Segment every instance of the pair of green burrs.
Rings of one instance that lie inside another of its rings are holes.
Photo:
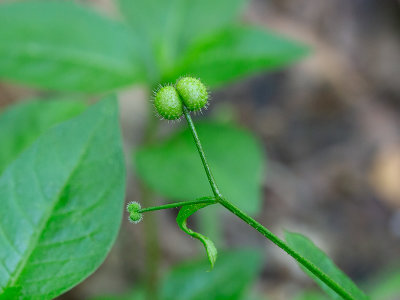
[[[132,223],[136,224],[140,222],[143,218],[143,214],[141,211],[141,205],[137,202],[133,202],[135,201],[128,203],[127,207],[126,208],[129,214],[129,221]]]
[[[155,93],[154,104],[159,115],[163,118],[169,120],[178,120],[184,113],[184,106],[190,111],[198,111],[207,106],[208,94],[207,89],[203,83],[198,79],[191,77],[183,77],[178,79],[175,85],[169,85],[162,87]]]

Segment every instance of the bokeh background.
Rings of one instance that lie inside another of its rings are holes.
[[[343,1],[295,0],[252,0],[241,17],[248,23],[260,25],[310,46],[313,52],[297,63],[282,70],[259,74],[212,91],[212,103],[206,114],[195,119],[210,118],[234,121],[248,129],[260,140],[267,155],[263,193],[262,211],[257,215],[257,220],[280,235],[286,229],[302,232],[328,253],[345,272],[357,282],[364,283],[390,267],[400,264],[400,2],[393,0],[351,0]],[[104,263],[91,277],[58,299],[87,299],[96,295],[125,293],[140,283],[146,271],[144,224],[132,226],[125,218],[117,242]],[[301,290],[317,288],[282,251],[233,216],[223,213],[222,247],[229,248],[252,246],[262,249],[264,260],[262,270],[252,288],[268,299],[289,299]],[[204,254],[197,241],[192,240],[179,230],[175,222],[176,211],[157,212],[156,221],[161,254],[157,267],[161,274],[177,263]],[[136,87],[119,92],[125,149],[132,149],[141,141],[149,111],[149,96],[145,89]],[[35,90],[8,83],[0,83],[0,107],[4,108],[24,98],[44,94]],[[106,14],[117,15],[118,11],[113,2],[108,0],[84,1]],[[129,170],[127,201],[140,201],[138,182],[134,174]],[[163,122],[161,126],[161,136],[182,125]],[[131,166],[130,152],[126,153],[127,164]]]

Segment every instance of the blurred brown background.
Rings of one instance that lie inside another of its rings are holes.
[[[207,113],[208,117],[233,118],[260,138],[268,156],[264,186],[263,212],[256,219],[280,235],[283,229],[291,229],[306,234],[325,250],[344,271],[357,281],[364,281],[389,265],[400,263],[400,2],[393,0],[341,0],[331,1],[309,0],[253,0],[243,16],[244,22],[261,25],[310,45],[314,50],[306,59],[284,70],[256,76],[213,92],[213,102]],[[125,219],[117,242],[107,260],[97,272],[60,299],[84,299],[95,294],[118,293],[131,289],[144,271],[143,225],[131,226]],[[271,299],[288,299],[297,289],[314,285],[281,251],[234,217],[227,215],[224,230],[228,246],[253,245],[264,248],[266,261],[256,287]],[[174,213],[160,212],[157,216],[162,257],[162,270],[200,252],[197,243],[180,232],[174,221]],[[121,93],[120,98],[126,149],[130,149],[140,141],[147,114],[148,95],[138,87]],[[35,93],[31,90],[6,84],[0,84],[0,104],[1,108]],[[91,5],[108,14],[118,14],[110,0],[92,0]],[[140,197],[134,175],[130,174],[127,200],[136,200]],[[126,155],[130,167],[130,150]]]

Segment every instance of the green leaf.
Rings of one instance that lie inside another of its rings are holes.
[[[220,253],[218,262],[215,267],[211,272],[206,272],[208,265],[207,260],[203,260],[194,262],[189,262],[174,268],[165,276],[162,282],[161,295],[161,300],[228,300],[234,300],[243,299],[242,296],[251,283],[255,280],[262,266],[262,257],[261,252],[254,249],[244,249],[233,251]]]
[[[371,282],[368,285],[369,294],[371,297],[371,299],[378,300],[393,300],[400,299],[400,269],[394,269],[396,270],[387,271],[381,274]]]
[[[2,207],[0,211],[0,293],[15,287],[21,287],[22,299],[51,299],[71,288],[89,275],[103,262],[117,235],[122,215],[125,187],[125,174],[116,100],[112,97],[95,105],[79,116],[54,127],[42,135],[28,148],[5,170],[0,178],[0,201]]]
[[[136,1],[126,0],[119,0],[121,11],[126,17],[135,31],[139,33],[143,40],[149,44],[158,63],[158,66],[163,70],[175,67],[175,62],[183,53],[188,46],[195,41],[209,34],[219,30],[225,27],[232,22],[238,16],[246,1],[244,0],[176,0],[171,1],[157,0],[140,0]]]
[[[344,289],[348,293],[354,297],[352,298],[359,300],[368,298],[353,282],[353,281],[338,268],[331,259],[310,240],[302,235],[297,233],[286,232],[285,234],[286,240],[290,247],[291,247],[301,255],[310,261],[329,276],[334,281]],[[328,295],[334,299],[343,299],[338,294],[307,270],[303,268],[303,269]]]
[[[0,77],[9,80],[47,89],[88,92],[101,92],[130,84],[141,80],[143,76],[143,69],[138,49],[140,45],[128,28],[117,22],[99,15],[93,11],[70,1],[27,1],[25,2],[5,3],[0,5]]]
[[[21,295],[21,287],[17,286],[19,287],[11,287],[7,288],[1,292],[0,296],[0,300],[1,300],[20,299]]]
[[[214,267],[215,262],[217,258],[217,250],[213,242],[207,237],[192,230],[187,227],[187,218],[188,218],[197,211],[209,205],[211,205],[207,203],[203,204],[198,204],[183,206],[179,211],[178,215],[176,219],[178,225],[181,229],[183,231],[194,238],[200,240],[203,244],[206,250],[207,256],[212,268]]]
[[[253,214],[259,211],[261,199],[261,186],[264,162],[262,152],[259,144],[249,132],[230,125],[213,123],[198,123],[196,127],[214,176],[223,194],[227,199],[247,212]],[[185,200],[198,198],[212,193],[203,167],[190,131],[187,129],[174,135],[165,141],[150,147],[145,147],[136,152],[134,158],[136,170],[141,179],[153,189],[169,199]]]
[[[37,99],[26,101],[17,104],[5,110],[0,116],[0,149],[0,175],[7,165],[13,160],[40,135],[49,128],[54,125],[75,116],[80,113],[85,109],[86,105],[81,101],[54,100],[44,101]]]
[[[260,28],[248,27],[232,27],[224,31],[217,33],[192,46],[185,55],[176,69],[175,73],[171,74],[170,78],[174,78],[183,74],[189,74],[200,78],[208,85],[214,87],[245,77],[256,72],[273,69],[280,67],[285,66],[302,57],[307,53],[307,49],[303,45],[289,40]]]

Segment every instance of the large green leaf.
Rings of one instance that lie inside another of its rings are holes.
[[[264,162],[260,146],[253,136],[248,132],[229,125],[213,123],[200,123],[196,126],[214,176],[224,196],[244,210],[250,213],[255,213],[259,210],[261,195],[261,182]],[[171,199],[190,200],[204,196],[213,195],[191,134],[187,129],[174,135],[166,141],[153,146],[143,148],[135,152],[135,167],[138,174],[149,186],[164,196]]]
[[[5,170],[0,178],[0,293],[11,293],[21,289],[20,299],[51,299],[80,282],[95,270],[104,260],[116,237],[121,220],[125,187],[125,175],[116,101],[112,98],[100,102],[79,116],[54,127],[42,135],[28,148]]]
[[[168,77],[173,78],[183,74],[190,74],[194,76],[199,77],[206,83],[211,86],[217,86],[259,71],[271,69],[287,65],[303,56],[308,50],[301,44],[294,42],[260,28],[246,27],[232,27],[224,31],[215,34],[194,45],[188,51],[185,55],[174,73]]]
[[[208,265],[207,259],[196,262],[190,262],[174,268],[165,277],[162,283],[161,294],[161,300],[234,300],[241,299],[246,289],[255,279],[262,266],[261,251],[251,250],[241,250],[220,253],[218,262],[212,271],[206,272]]]
[[[0,78],[23,83],[42,88],[62,90],[90,92],[99,92],[127,85],[139,80],[144,76],[138,51],[139,43],[135,41],[130,31],[121,24],[97,14],[93,11],[70,1],[25,1],[27,2],[6,3],[0,5]]]
[[[0,174],[10,162],[14,159],[40,135],[50,127],[55,124],[62,122],[78,114],[84,110],[86,106],[82,101],[55,100],[45,101],[34,99],[36,100],[25,101],[17,104],[4,111],[0,116]]]
[[[326,273],[329,277],[339,285],[349,294],[355,299],[358,300],[368,299],[368,297],[354,284],[352,280],[337,267],[331,259],[310,240],[302,235],[297,233],[286,232],[285,234],[286,240],[290,247],[291,247],[301,255],[310,261],[321,270]],[[324,283],[303,267],[303,269],[306,273],[317,282],[320,287],[331,297],[334,299],[341,299],[343,298]]]
[[[203,244],[206,250],[207,256],[212,268],[214,267],[215,262],[217,258],[217,250],[213,242],[207,237],[199,233],[195,232],[187,227],[187,219],[193,214],[199,210],[211,204],[207,203],[198,204],[183,206],[179,211],[178,215],[176,219],[178,225],[181,229],[183,231],[194,238],[200,240]]]
[[[126,17],[135,31],[137,31],[148,44],[158,63],[158,67],[162,69],[167,69],[174,68],[176,59],[180,57],[188,45],[201,38],[213,32],[217,31],[231,23],[238,15],[246,0],[174,0],[170,1],[160,0],[140,0],[136,1],[128,0],[119,0],[121,11]]]

